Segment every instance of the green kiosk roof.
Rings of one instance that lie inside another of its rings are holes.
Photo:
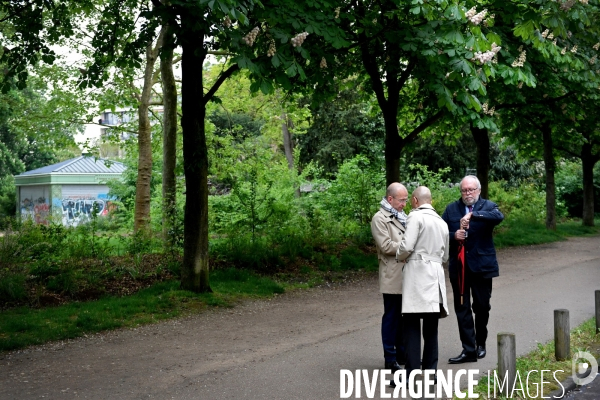
[[[51,165],[25,172],[14,177],[16,186],[47,184],[98,184],[103,183],[110,179],[120,178],[121,174],[125,171],[125,165],[119,162],[102,159],[98,159],[90,156],[82,156]]]

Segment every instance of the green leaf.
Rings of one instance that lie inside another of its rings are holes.
[[[295,63],[292,63],[286,70],[286,74],[291,77],[295,76],[297,73],[297,68]]]
[[[489,33],[486,35],[489,43],[495,43],[499,46],[501,45],[502,41],[501,37],[498,35],[494,33]]]
[[[463,36],[461,32],[457,30],[454,30],[449,32],[445,35],[445,39],[449,41],[461,44],[465,41]]]
[[[472,77],[469,81],[468,86],[471,91],[476,91],[480,89],[481,83],[477,77]]]
[[[280,67],[278,66],[282,64],[281,63],[278,54],[276,54],[271,58],[271,62],[272,64],[275,68]]]
[[[226,14],[229,14],[229,8],[226,3],[219,1],[218,4],[221,10],[222,11]]]
[[[514,28],[514,32],[515,36],[521,37],[526,40],[530,38],[533,34],[534,30],[534,22],[530,20],[522,24],[518,25]]]
[[[410,9],[410,12],[414,14],[419,14],[421,10],[421,7],[420,6],[416,6],[416,7]]]
[[[469,96],[470,98],[470,103],[471,107],[475,109],[479,113],[481,109],[481,105],[477,97],[473,96]]]
[[[263,80],[260,86],[261,93],[268,94],[272,93],[273,89],[272,85],[269,81],[265,80]]]

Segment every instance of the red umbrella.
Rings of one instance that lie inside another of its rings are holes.
[[[464,240],[460,240],[458,244],[458,257],[459,264],[458,279],[458,283],[460,290],[460,297],[461,305],[463,304],[464,292],[464,286],[465,264],[465,257]]]

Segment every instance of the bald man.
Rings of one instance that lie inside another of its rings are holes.
[[[449,234],[447,225],[431,205],[432,199],[430,190],[423,185],[415,189],[411,196],[412,209],[407,219],[406,230],[397,251],[397,259],[405,262],[402,288],[403,292],[402,305],[407,362],[406,363],[407,378],[413,370],[436,370],[438,362],[438,319],[448,316],[448,311],[444,271],[442,265],[448,261],[449,253]],[[424,340],[421,369],[421,319],[423,323],[422,335]]]
[[[400,369],[400,365],[405,363],[402,315],[402,264],[396,260],[396,254],[400,241],[405,230],[406,216],[403,210],[408,200],[408,192],[402,184],[396,182],[389,185],[386,191],[386,195],[380,203],[380,209],[373,217],[371,223],[371,230],[377,248],[379,267],[379,283],[380,291],[383,295],[384,311],[382,319],[381,332],[385,364],[385,369],[389,369],[394,372]]]

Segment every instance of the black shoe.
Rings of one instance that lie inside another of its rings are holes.
[[[397,363],[400,365],[406,365],[406,361],[403,357],[402,359],[397,359]]]
[[[477,358],[476,354],[468,354],[463,350],[459,356],[452,358],[451,357],[448,361],[449,364],[459,364],[469,362],[476,362]]]
[[[485,346],[477,346],[476,352],[478,360],[479,359],[481,359],[485,357],[486,355],[486,350]]]
[[[392,374],[401,369],[401,367],[398,362],[385,362],[385,369],[387,369],[391,370]]]

